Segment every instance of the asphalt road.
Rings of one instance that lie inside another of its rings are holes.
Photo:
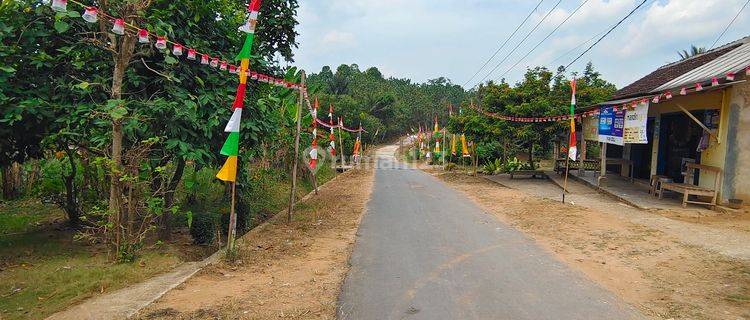
[[[561,263],[517,230],[486,214],[469,200],[428,174],[392,161],[393,147],[380,150],[373,193],[358,232],[350,269],[340,294],[337,311],[339,319],[625,319],[643,318],[633,308],[620,301],[612,294]]]

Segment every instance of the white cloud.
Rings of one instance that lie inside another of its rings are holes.
[[[355,42],[355,38],[353,34],[348,32],[333,30],[325,34],[322,39],[322,44],[327,46],[331,46],[344,47],[353,45]]]

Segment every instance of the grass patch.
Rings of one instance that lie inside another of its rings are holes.
[[[0,282],[0,319],[42,319],[54,313],[102,292],[109,292],[169,270],[182,262],[178,246],[166,245],[149,248],[137,262],[129,264],[113,264],[107,257],[106,251],[100,246],[87,245],[73,241],[73,232],[65,228],[63,213],[52,205],[45,205],[38,201],[25,200],[4,203],[0,209]]]
[[[66,219],[63,211],[56,206],[43,203],[37,199],[23,199],[19,200],[8,201],[0,203],[0,236],[3,235],[28,232],[39,228],[51,221]]]

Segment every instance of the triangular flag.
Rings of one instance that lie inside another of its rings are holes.
[[[239,132],[241,120],[242,110],[244,109],[240,108],[236,108],[233,113],[230,119],[225,128],[225,132]]]
[[[718,78],[716,77],[712,77],[711,81],[711,85],[714,86],[718,86],[719,84]]]
[[[238,156],[239,142],[239,132],[231,132],[228,136],[220,152],[222,155],[229,156]]]
[[[726,80],[729,81],[734,81],[735,79],[735,74],[734,72],[730,72],[726,74]]]
[[[703,87],[701,83],[696,83],[695,86],[695,90],[698,91],[702,91],[703,89]]]
[[[254,34],[252,33],[248,33],[242,48],[240,52],[236,57],[235,59],[237,60],[248,59],[251,57],[251,52],[254,39]]]
[[[237,164],[238,160],[237,156],[229,156],[225,162],[225,163],[217,174],[216,177],[221,180],[228,182],[236,182]]]
[[[673,96],[672,95],[671,91],[667,91],[665,94],[666,99],[668,100],[672,99]]]
[[[680,94],[680,95],[684,95],[683,96],[687,94],[687,89],[683,87],[682,89],[681,87]]]
[[[246,91],[246,84],[240,83],[238,86],[237,91],[234,102],[233,103],[232,108],[236,109],[237,108],[243,108],[244,106],[244,102]]]

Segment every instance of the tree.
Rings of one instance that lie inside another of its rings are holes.
[[[678,55],[680,56],[681,60],[684,60],[689,58],[706,52],[707,51],[705,47],[698,47],[694,45],[691,45],[690,49],[686,50],[678,51]]]

